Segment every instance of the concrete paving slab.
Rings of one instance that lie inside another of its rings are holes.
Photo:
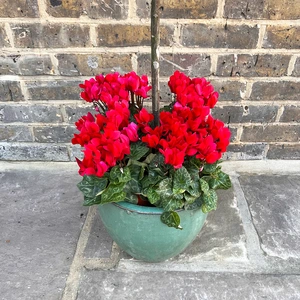
[[[91,230],[86,247],[84,251],[84,257],[89,258],[108,258],[111,256],[113,241],[107,232],[102,222],[99,214],[97,210],[93,220],[93,222]]]
[[[284,259],[295,258],[300,260],[300,188],[299,184],[300,180],[300,176],[294,175],[287,175],[283,176],[277,175],[247,175],[239,178],[243,190],[248,203],[251,214],[253,219],[253,223],[261,240],[261,246],[263,250],[267,255]]]
[[[0,229],[0,253],[1,261],[0,284],[0,300],[60,299],[63,291],[76,248],[77,242],[87,211],[81,204],[82,198],[75,184],[79,178],[73,171],[58,168],[36,170],[32,169],[23,170],[22,168],[0,171]]]
[[[205,225],[195,240],[182,254],[175,258],[176,260],[181,261],[243,261],[247,260],[246,241],[246,237],[236,199],[234,188],[227,190],[218,191],[218,209],[209,213]]]
[[[77,300],[88,300],[92,299],[111,300],[136,300],[141,299],[145,300],[162,299],[183,300],[187,299],[191,300],[198,299],[212,300],[227,299],[238,299],[257,300],[261,299],[292,300],[296,300],[300,299],[300,276],[290,275],[264,275],[200,272],[202,273],[188,272],[120,272],[114,270],[110,271],[85,271],[81,279],[80,287],[77,296]]]

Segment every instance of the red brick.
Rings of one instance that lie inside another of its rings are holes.
[[[289,55],[258,55],[240,54],[236,55],[230,54],[232,55],[223,55],[218,57],[217,71],[216,76],[227,76],[234,77],[238,76],[253,77],[251,76],[276,77],[286,75],[290,59]]]
[[[0,7],[0,17],[13,18],[24,17],[28,17],[32,18],[39,17],[39,10],[37,0],[12,0],[14,1],[8,0],[1,0]]]
[[[77,18],[82,15],[86,15],[90,18],[95,19],[104,18],[123,19],[127,18],[128,12],[128,0],[107,0],[103,1],[69,0],[68,1],[62,0],[47,0],[47,11],[51,16],[59,18],[60,17]]]
[[[292,106],[288,106],[284,107],[284,110],[280,118],[280,122],[296,122],[300,123],[300,107],[298,106],[290,105]]]
[[[245,82],[233,81],[222,81],[217,79],[214,79],[210,80],[211,83],[219,94],[219,100],[222,101],[233,101],[242,100],[242,94],[244,94],[246,89],[246,84]]]
[[[300,26],[278,26],[268,25],[266,29],[266,32],[263,41],[263,48],[272,48],[276,49],[280,48],[291,49],[299,49],[300,47]]]
[[[0,45],[1,49],[3,47],[10,47],[10,42],[5,30],[4,25],[5,24],[0,24]]]
[[[110,24],[106,25],[99,25],[97,29],[98,37],[98,46],[101,47],[137,46],[150,46],[151,40],[150,25],[122,25],[116,24],[112,25]],[[173,42],[173,36],[174,28],[170,26],[160,26],[160,39],[161,37],[160,46],[170,46]]]
[[[30,130],[28,126],[10,125],[0,125],[0,141],[13,142],[29,142],[33,141],[33,138]]]
[[[42,81],[36,80],[38,81],[25,81],[25,85],[29,94],[28,97],[29,100],[79,100],[80,98],[79,94],[81,90],[78,85],[82,81],[66,80],[57,80],[53,79],[53,80]]]
[[[280,159],[295,160],[299,160],[300,158],[300,145],[298,144],[271,144],[268,151],[267,156],[268,159]]]
[[[194,24],[184,25],[181,35],[182,45],[189,47],[194,47],[217,48],[234,48],[247,49],[256,48],[258,37],[258,28],[245,25],[228,25],[224,26],[218,25]]]
[[[192,19],[201,19],[214,18],[217,10],[218,0],[191,0],[187,1],[173,0],[172,1],[166,0],[161,0],[160,4],[163,8],[161,14],[161,18],[166,18],[177,19],[181,18]],[[150,1],[137,0],[137,16],[144,18],[150,18],[150,4],[149,6]]]
[[[230,144],[227,149],[227,151],[223,154],[222,159],[227,160],[260,160],[265,158],[266,154],[266,144],[260,143],[257,143],[253,144]]]
[[[91,76],[103,73],[118,72],[122,73],[131,72],[132,68],[131,58],[129,54],[118,54],[112,53],[114,54],[60,54],[56,55],[58,62],[58,68],[61,75],[68,76],[74,76],[78,75]]]
[[[0,82],[0,101],[15,101],[13,102],[23,101],[24,99],[21,88],[20,83],[16,81],[7,81],[3,80],[1,81]]]
[[[228,124],[233,123],[243,123],[247,122],[254,123],[267,123],[274,122],[278,111],[278,106],[225,106],[219,107],[221,106],[216,106],[212,111],[212,115],[217,118]]]
[[[0,75],[50,75],[54,73],[54,67],[52,63],[49,55],[29,54],[20,55],[18,54],[12,54],[8,55],[0,55]]]
[[[238,18],[247,19],[265,19],[278,20],[285,19],[289,20],[294,19],[300,19],[300,9],[298,0],[284,0],[286,1],[278,0],[267,0],[269,1],[261,0],[254,0],[250,1],[246,0],[238,0],[240,1],[232,0],[226,0],[225,4],[224,13],[224,17],[229,18],[240,19]]]
[[[25,48],[53,48],[76,47],[83,47],[92,46],[89,36],[89,26],[84,25],[70,24],[47,24],[33,23],[31,24],[11,24],[11,26],[13,33],[16,47]]]
[[[255,126],[245,127],[242,134],[241,141],[244,142],[298,142],[300,137],[300,125],[290,125],[286,126],[280,125],[271,125],[269,124],[265,126]]]
[[[299,98],[300,82],[279,81],[281,82],[255,82],[252,87],[252,92],[250,96],[251,101],[252,100],[266,100],[270,101],[277,100],[299,100]]]
[[[179,70],[189,76],[194,77],[202,77],[211,75],[210,69],[211,65],[211,60],[209,55],[205,54],[161,54],[160,65],[160,75],[163,76],[169,77],[175,72],[173,71]],[[138,74],[147,74],[149,77],[151,74],[151,69],[150,54],[139,54],[138,57]]]

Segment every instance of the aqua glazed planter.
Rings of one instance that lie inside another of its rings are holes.
[[[118,245],[122,249],[136,259],[148,262],[158,262],[166,260],[180,254],[197,236],[204,224],[207,214],[204,214],[201,209],[189,210],[181,210],[177,211],[180,217],[181,221],[182,230],[167,226],[161,222],[160,217],[163,212],[161,208],[135,205],[127,202],[120,202],[118,203],[110,203],[98,206],[101,218],[103,223],[111,237]]]

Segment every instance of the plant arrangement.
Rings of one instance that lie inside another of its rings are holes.
[[[217,189],[227,189],[231,187],[230,177],[222,171],[219,165],[221,157],[229,144],[230,132],[223,122],[212,117],[211,110],[217,103],[218,94],[210,83],[204,78],[190,78],[177,70],[170,78],[168,84],[174,97],[172,102],[160,110],[157,122],[152,114],[143,105],[148,97],[148,93],[151,88],[146,75],[140,76],[133,72],[123,75],[116,73],[96,76],[80,85],[83,90],[80,96],[86,101],[93,104],[96,112],[87,114],[75,123],[79,133],[75,134],[72,143],[82,145],[84,156],[82,160],[76,159],[79,166],[79,174],[84,177],[77,187],[84,193],[84,205],[103,205],[107,203],[124,201],[139,205],[162,207],[164,211],[160,220],[168,226],[181,229],[179,216],[177,211],[182,209],[189,210],[200,208],[205,214],[217,207]]]

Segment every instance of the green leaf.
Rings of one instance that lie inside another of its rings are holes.
[[[190,204],[194,202],[197,198],[196,196],[192,196],[190,193],[186,192],[185,191],[184,196],[185,200],[187,204]]]
[[[200,178],[200,184],[201,190],[205,193],[207,193],[209,190],[209,184],[204,179]]]
[[[184,203],[182,199],[175,198],[174,196],[169,196],[171,197],[161,197],[160,207],[161,207],[166,211],[171,211],[179,209],[183,207]],[[182,197],[183,199],[183,195],[181,195]]]
[[[109,185],[103,193],[102,192],[101,199],[101,204],[106,203],[113,202],[117,202],[122,201],[125,199],[126,195],[127,194],[123,191],[126,183],[122,183],[116,184],[110,183]]]
[[[190,175],[187,170],[183,165],[182,167],[176,170],[174,175],[173,186],[173,193],[177,194],[181,194],[184,193],[192,182],[191,176]]]
[[[111,169],[110,174],[110,182],[111,182],[115,184],[124,182],[128,182],[131,178],[130,170],[129,167],[122,168],[118,166],[115,166]]]
[[[216,209],[217,205],[217,202],[218,198],[216,192],[213,190],[209,190],[207,193],[203,194],[203,202],[204,202],[202,206],[202,211],[205,213],[207,213],[211,211]]]
[[[170,227],[173,227],[177,229],[182,229],[182,227],[180,225],[180,219],[179,215],[175,212],[174,211],[170,211],[168,212],[164,212],[161,216],[161,221],[165,224]]]
[[[96,205],[101,203],[101,195],[91,198],[86,196],[84,196],[84,199],[83,206],[87,206]]]
[[[170,178],[166,178],[160,182],[158,187],[157,192],[161,197],[162,198],[164,198],[172,196],[172,179]]]
[[[77,184],[77,186],[82,193],[83,193],[85,197],[94,199],[96,196],[101,194],[106,187],[108,183],[108,182],[107,178],[103,177],[89,176],[84,176],[81,182]]]
[[[199,197],[195,199],[193,203],[188,203],[185,205],[185,209],[188,210],[192,210],[202,207],[203,203],[202,197]]]
[[[200,184],[199,178],[197,181],[192,181],[192,182],[187,189],[187,191],[190,195],[195,197],[199,197],[201,193]]]
[[[140,142],[135,142],[137,143],[131,143],[130,148],[130,153],[129,157],[134,160],[138,160],[140,159],[147,154],[150,150],[144,143]]]
[[[218,176],[216,179],[216,183],[214,184],[217,186],[213,188],[216,189],[229,189],[231,186],[231,181],[229,175],[221,171],[217,172]]]
[[[146,192],[146,196],[151,204],[158,206],[157,204],[158,204],[160,200],[160,196],[157,192],[155,188],[151,187],[149,188],[144,192]]]
[[[143,163],[150,164],[150,163],[154,158],[156,155],[157,154],[150,153],[143,162]]]
[[[134,194],[138,194],[141,193],[142,189],[141,182],[139,178],[142,167],[141,167],[137,165],[131,165],[127,168],[129,168],[131,177],[131,180],[127,182],[126,187],[129,193],[130,192]]]
[[[138,198],[136,194],[132,194],[131,192],[127,193],[126,192],[125,189],[124,191],[126,194],[126,196],[124,200],[125,201],[130,203],[137,204],[138,202]]]
[[[205,164],[202,171],[203,174],[211,174],[218,170],[221,167],[218,167],[218,162],[217,162],[213,164]]]

